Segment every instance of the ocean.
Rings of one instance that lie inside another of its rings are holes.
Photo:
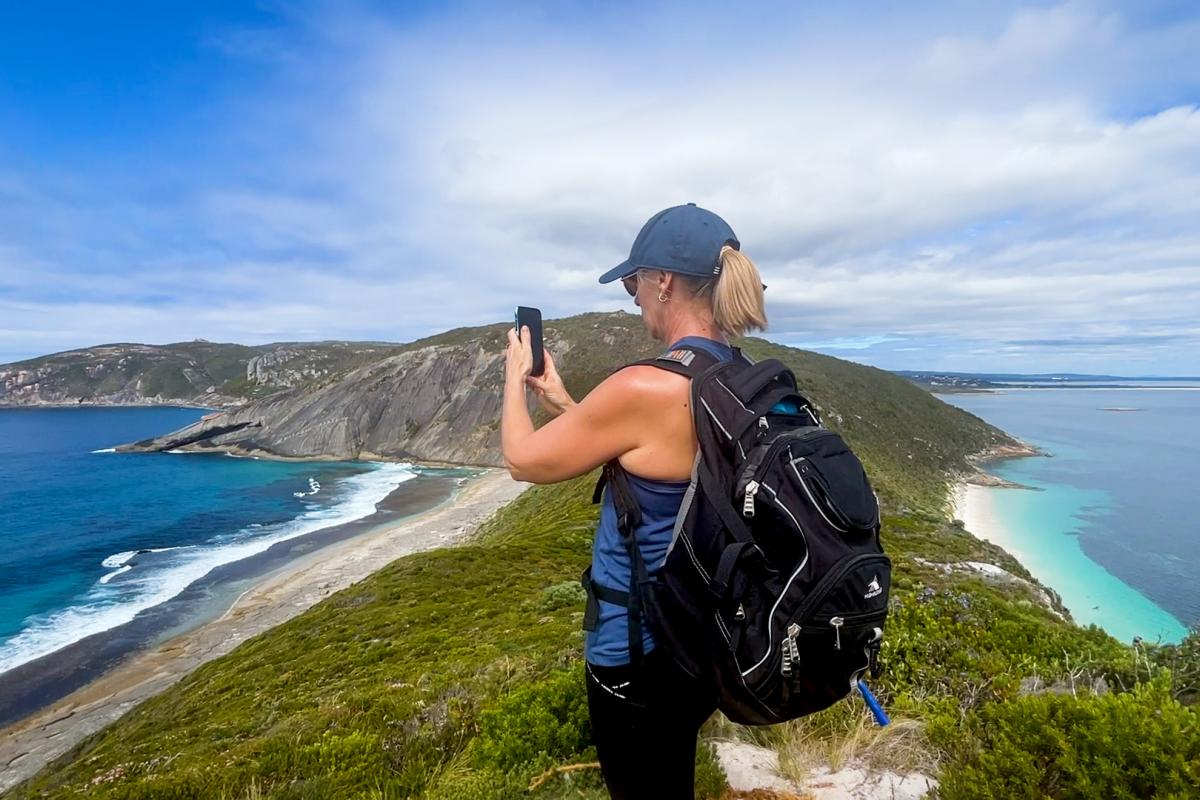
[[[1200,383],[1187,383],[1172,387],[1007,389],[995,394],[947,394],[939,397],[1046,451],[1051,456],[1003,460],[987,466],[990,473],[1039,490],[987,489],[992,512],[1004,530],[1004,544],[1041,581],[1057,591],[1077,622],[1097,624],[1119,639],[1178,642],[1200,618],[1200,558],[1196,558],[1200,526],[1192,505],[1197,466],[1200,462]]]
[[[408,464],[353,462],[284,462],[210,454],[112,452],[112,446],[179,428],[207,413],[202,409],[153,407],[143,408],[0,409],[0,689],[0,694],[27,671],[45,675],[83,640],[89,641],[86,654],[73,656],[95,669],[108,665],[128,651],[186,628],[206,613],[220,612],[252,579],[327,539],[332,529],[344,537],[361,531],[355,524],[380,523],[441,503],[474,470],[428,470]],[[424,485],[410,508],[402,502],[387,513],[376,508],[399,488]],[[73,678],[38,692],[36,706],[81,682]],[[0,719],[9,715],[12,696],[0,697]],[[146,624],[155,611],[170,607],[174,612]]]

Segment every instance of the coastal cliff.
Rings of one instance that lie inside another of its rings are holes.
[[[79,405],[187,405],[215,407],[235,406],[249,399],[318,380],[376,360],[398,349],[396,345],[364,342],[321,342],[279,343],[256,346],[198,341],[159,345],[115,343],[58,353],[0,366],[0,407],[25,407]]]
[[[280,458],[406,460],[501,466],[499,427],[507,324],[454,330],[395,348],[395,353],[331,377],[305,382],[204,418],[178,431],[118,447],[118,451],[215,451]],[[557,356],[565,383],[582,393],[616,365],[657,352],[657,345],[645,335],[639,318],[624,314],[587,314],[546,323],[545,344]]]

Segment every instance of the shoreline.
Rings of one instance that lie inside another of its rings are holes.
[[[305,552],[255,579],[219,616],[139,652],[60,699],[0,730],[0,791],[6,791],[146,699],[163,691],[199,666],[226,653],[248,639],[288,621],[335,592],[340,591],[403,556],[458,543],[474,532],[482,522],[530,486],[511,479],[506,470],[493,468],[456,489],[449,497],[432,507]]]
[[[1022,553],[1012,533],[999,519],[994,501],[994,490],[1014,488],[1020,484],[1007,485],[1012,482],[996,484],[977,483],[966,480],[954,484],[951,490],[952,518],[962,521],[964,528],[973,535],[998,546],[1026,567],[1027,554]]]
[[[43,402],[31,404],[12,404],[0,403],[0,410],[84,408],[180,408],[213,411],[223,411],[237,407],[243,403],[227,406],[210,406],[180,402],[111,403],[101,402]]]
[[[1053,457],[1050,453],[1034,445],[1009,435],[1011,444],[994,445],[976,453],[969,455],[966,460],[971,466],[971,470],[959,476],[955,483],[987,487],[1011,488],[1040,491],[1037,487],[1029,486],[999,477],[986,469],[990,464],[1013,459],[1036,457]],[[953,490],[950,497],[952,505],[957,503],[957,496]]]
[[[961,477],[950,486],[949,499],[952,519],[960,520],[965,530],[980,539],[996,545],[1013,557],[1046,589],[1055,596],[1073,624],[1083,627],[1094,624],[1125,645],[1137,637],[1146,641],[1179,642],[1187,628],[1170,613],[1141,593],[1138,588],[1121,580],[1084,552],[1079,544],[1077,508],[1064,507],[1057,493],[1038,486],[1027,486],[983,472],[995,482],[972,480],[973,475]],[[1001,493],[1014,489],[1033,490],[1036,494],[1021,492],[1007,497],[1008,509],[1001,509]],[[1014,524],[1013,515],[1028,517],[1029,525]],[[1031,520],[1052,523],[1039,529]],[[975,464],[993,459],[982,454]],[[1028,455],[1049,455],[1040,451]],[[1003,458],[1022,457],[1006,454]]]
[[[467,479],[480,476],[481,472],[455,470],[455,474],[429,475],[418,472],[401,481],[373,504],[370,512],[342,522],[332,521],[301,535],[288,537],[242,557],[218,563],[160,603],[146,607],[124,622],[74,639],[61,647],[0,672],[0,730],[50,706],[128,660],[137,653],[155,647],[175,635],[193,630],[219,617],[242,592],[311,551],[342,542],[434,508],[452,499]]]

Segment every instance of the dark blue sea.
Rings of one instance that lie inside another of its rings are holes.
[[[1196,512],[1197,476],[1200,465],[1200,384],[1183,381],[1168,389],[1160,383],[1126,388],[1065,388],[1007,389],[995,394],[953,394],[940,397],[1045,450],[1050,456],[1001,461],[988,471],[1042,491],[988,489],[995,514],[1005,530],[1003,543],[1036,577],[1058,591],[1078,622],[1097,624],[1127,642],[1133,636],[1177,642],[1200,618],[1200,522]]]
[[[198,419],[206,410],[181,408],[68,408],[0,410],[0,674],[93,634],[130,622],[139,612],[165,602],[214,568],[258,554],[277,543],[371,515],[380,501],[420,471],[410,465],[327,462],[288,463],[213,454],[124,454],[110,451],[113,446],[173,430]]]

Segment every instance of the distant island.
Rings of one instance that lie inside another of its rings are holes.
[[[992,392],[1008,389],[1049,388],[1129,388],[1133,382],[1150,382],[1162,384],[1162,388],[1200,384],[1200,377],[1180,376],[1121,376],[1074,373],[979,373],[895,370],[894,373],[932,392],[942,394]]]

